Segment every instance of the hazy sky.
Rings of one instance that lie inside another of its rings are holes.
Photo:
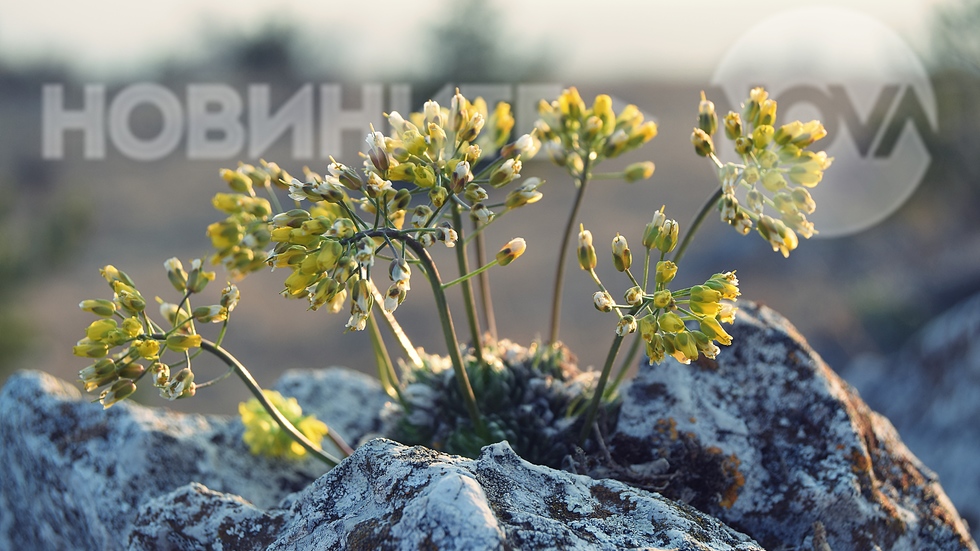
[[[378,70],[409,63],[412,55],[424,55],[422,37],[432,21],[441,21],[449,0],[310,2],[295,0],[172,0],[160,2],[136,2],[125,0],[50,1],[0,0],[0,59],[15,63],[24,59],[61,58],[79,66],[89,75],[117,75],[152,60],[197,55],[206,43],[202,38],[209,30],[254,29],[272,17],[300,24],[309,34],[351,46],[346,62],[347,68],[368,67]],[[727,47],[749,27],[771,14],[801,6],[832,5],[849,8],[876,18],[907,40],[916,49],[924,52],[933,8],[950,1],[928,0],[907,1],[883,0],[768,2],[756,0],[726,0],[674,1],[612,0],[593,2],[569,0],[493,0],[514,47],[533,48],[543,45],[569,55],[560,56],[560,71],[600,78],[621,73],[630,66],[677,76],[708,77]]]

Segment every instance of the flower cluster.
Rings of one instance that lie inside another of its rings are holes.
[[[269,413],[255,397],[239,404],[239,413],[245,429],[243,439],[253,454],[296,459],[306,456],[306,449],[292,438],[286,431],[282,430]],[[311,415],[304,416],[301,408],[296,399],[283,397],[278,391],[263,390],[263,394],[284,417],[301,433],[313,443],[319,446],[328,431],[328,426]]]
[[[293,178],[274,165],[264,162],[262,170],[247,166],[221,172],[238,194],[218,194],[213,203],[230,217],[210,226],[208,232],[217,251],[215,256],[240,275],[257,268],[262,262],[291,271],[284,283],[283,297],[308,299],[312,311],[324,307],[337,314],[350,299],[349,330],[363,330],[376,301],[390,314],[404,301],[411,286],[412,264],[419,262],[417,251],[395,242],[410,239],[427,248],[437,241],[454,248],[462,232],[450,214],[454,208],[467,213],[481,228],[495,219],[487,188],[497,188],[521,178],[522,159],[534,155],[541,145],[532,132],[509,142],[514,120],[508,104],[500,102],[491,114],[481,97],[471,103],[457,91],[448,109],[431,100],[425,103],[423,111],[404,117],[396,111],[389,114],[390,136],[372,128],[366,139],[368,150],[360,171],[332,159],[324,176],[307,170],[304,180]],[[268,188],[269,181],[285,186],[297,208],[271,215],[268,201],[254,197],[254,183],[260,182]],[[540,178],[529,178],[503,200],[504,213],[541,199]],[[371,272],[378,258],[385,258],[390,284],[382,295],[375,287]],[[510,253],[498,255],[498,265],[506,265],[524,250],[523,239],[518,248],[508,245]],[[419,205],[411,206],[417,197],[425,198]],[[313,203],[310,208],[301,208],[301,202]],[[271,244],[271,250],[260,249]]]
[[[633,285],[625,292],[623,304],[618,304],[603,285],[595,271],[597,261],[591,232],[582,227],[579,236],[578,255],[580,267],[591,274],[599,289],[593,296],[594,307],[603,312],[615,312],[619,319],[615,330],[619,337],[639,331],[651,363],[660,363],[668,355],[687,365],[701,354],[709,358],[715,358],[720,349],[715,343],[728,346],[732,341],[731,336],[722,328],[721,323],[733,324],[736,308],[731,304],[739,297],[738,282],[734,272],[716,273],[702,285],[671,291],[668,287],[675,277],[678,267],[674,262],[663,258],[677,246],[679,228],[676,221],[667,219],[662,208],[645,228],[642,243],[647,252],[642,283],[631,273],[632,257],[626,238],[618,233],[611,243],[614,269],[626,274]],[[647,291],[650,275],[649,271],[652,251],[659,251],[660,260],[655,263],[653,292]],[[689,329],[687,322],[697,323],[697,329]]]
[[[777,104],[762,87],[752,89],[741,114],[730,111],[724,118],[724,131],[742,162],[722,164],[715,155],[716,151],[712,137],[719,126],[713,103],[703,96],[699,106],[698,127],[694,129],[691,139],[697,153],[715,160],[722,189],[722,196],[718,203],[722,219],[745,236],[753,227],[777,251],[785,257],[798,246],[798,235],[808,239],[817,232],[806,216],[814,212],[816,205],[807,189],[816,186],[833,160],[823,152],[808,151],[809,146],[826,136],[826,128],[817,120],[806,122],[795,121],[776,127]],[[745,192],[741,201],[735,197],[737,193]],[[766,214],[770,208],[775,215]]]
[[[221,171],[221,176],[227,183],[234,193],[217,193],[212,200],[213,207],[226,214],[227,218],[208,226],[207,233],[216,252],[211,259],[215,264],[222,261],[231,278],[240,279],[250,273],[264,268],[269,255],[266,251],[271,239],[269,221],[273,211],[269,200],[256,196],[255,187],[271,188],[272,184],[282,185],[283,181],[288,181],[292,178],[274,163],[263,162],[260,167],[244,164],[233,170],[225,169]]]
[[[194,322],[213,323],[225,322],[239,300],[239,290],[233,285],[227,286],[222,292],[219,304],[190,308],[189,296],[201,292],[215,277],[214,272],[203,270],[201,259],[192,261],[190,271],[185,271],[179,259],[171,258],[164,263],[169,279],[176,289],[184,293],[181,305],[160,301],[160,312],[167,324],[161,325],[153,321],[146,312],[147,303],[131,278],[125,273],[110,265],[100,271],[113,290],[113,299],[87,299],[78,304],[81,309],[99,317],[86,328],[86,336],[77,342],[73,350],[74,355],[95,359],[94,363],[80,370],[79,376],[86,390],[91,392],[103,387],[99,400],[106,409],[133,394],[138,381],[148,374],[162,396],[171,400],[193,396],[197,390],[188,351],[201,347],[202,337],[195,331]],[[167,350],[181,354],[182,359],[170,365],[161,360]],[[171,376],[171,367],[184,366]]]
[[[558,98],[550,102],[543,100],[539,103],[539,119],[535,125],[544,149],[554,163],[565,168],[574,178],[580,178],[603,159],[613,158],[638,148],[657,136],[657,125],[652,121],[644,121],[644,116],[637,106],[631,104],[622,109],[619,114],[614,113],[610,96],[603,94],[595,97],[592,107],[588,108],[575,87],[570,87],[562,92]],[[628,166],[624,172],[624,179],[629,182],[649,178],[654,170],[653,162],[640,162]]]

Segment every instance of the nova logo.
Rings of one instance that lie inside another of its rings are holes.
[[[730,49],[716,70],[711,82],[724,90],[730,106],[739,106],[753,86],[763,85],[778,102],[778,124],[794,120],[820,119],[830,135],[817,144],[836,160],[812,193],[819,209],[810,217],[823,237],[836,237],[865,230],[889,216],[904,203],[920,183],[931,161],[927,144],[938,129],[936,100],[924,67],[906,43],[890,29],[869,17],[845,9],[816,7],[783,12],[764,21],[744,34]],[[801,33],[799,29],[820,29],[819,33]]]

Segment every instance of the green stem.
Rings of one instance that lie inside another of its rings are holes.
[[[405,235],[401,235],[392,230],[376,229],[365,233],[371,237],[387,235],[406,244],[419,260],[428,277],[433,293],[444,336],[459,388],[477,435],[488,442],[490,438],[487,428],[477,405],[474,393],[464,366],[449,307],[438,270],[428,252],[419,242]]]
[[[460,281],[463,300],[475,356],[479,364],[483,365],[482,343],[480,327],[476,312],[476,304],[472,288],[467,278]],[[460,278],[470,275],[468,264],[468,258],[465,246],[456,246],[456,252],[457,262]],[[454,204],[451,210],[453,219],[453,225],[459,234],[459,241],[463,241],[462,217],[459,204]]]
[[[289,422],[268,399],[257,382],[247,369],[232,355],[221,347],[206,339],[202,339],[201,348],[215,356],[235,371],[249,390],[281,428],[291,436],[294,440],[315,457],[331,467],[338,465],[340,460],[312,442]],[[345,455],[349,456],[353,451],[350,447],[335,435],[333,431],[328,429],[328,435]]]
[[[722,197],[723,192],[720,186],[715,192],[711,195],[703,205],[692,221],[672,260],[675,265],[679,265],[680,261],[687,249],[694,236],[709,212],[717,205],[718,200]]]
[[[639,346],[642,338],[637,334],[634,338],[626,357],[621,365],[618,373],[613,382],[605,393],[607,395],[603,398],[607,399],[611,398],[617,391],[619,386],[635,359],[639,350]]]
[[[484,320],[488,329],[492,341],[496,342],[498,337],[494,311],[492,302],[489,275],[485,271],[481,271],[478,282],[479,286],[482,310],[484,314]],[[476,248],[477,262],[482,265],[486,265],[486,254],[485,239],[483,233],[479,231],[479,227],[478,222],[474,221],[473,223],[476,234]]]
[[[559,251],[559,255],[553,289],[549,344],[555,345],[559,338],[562,292],[565,267],[570,238],[582,204],[585,191],[589,178],[588,173],[590,161],[586,160],[572,208],[566,224]]]
[[[600,405],[603,399],[604,389],[613,365],[623,340],[623,336],[617,334],[614,339],[608,353],[596,388],[585,415],[585,422],[582,427],[579,439],[579,446],[583,447],[591,431]]]
[[[373,310],[367,320],[367,328],[378,366],[379,379],[386,393],[390,398],[395,399],[407,410],[407,404],[402,395],[399,383],[389,354],[384,344],[376,319],[376,314]]]
[[[416,367],[421,367],[423,363],[421,358],[404,331],[393,315],[382,308],[381,311],[390,331],[395,337],[403,352]],[[372,291],[375,297],[376,304],[383,304],[384,298],[377,289],[372,284]]]
[[[489,269],[497,265],[498,261],[496,259],[475,270],[460,277],[445,283],[441,285],[445,289],[464,282],[474,277],[485,272]]]

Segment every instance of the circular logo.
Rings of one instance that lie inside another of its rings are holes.
[[[835,160],[819,185],[810,190],[818,208],[809,218],[823,237],[835,237],[856,233],[877,224],[898,209],[917,187],[931,162],[925,139],[938,129],[936,99],[925,68],[910,47],[892,30],[868,16],[844,8],[813,7],[781,12],[750,28],[728,51],[713,74],[712,84],[723,89],[730,106],[737,110],[754,86],[763,86],[778,103],[777,126],[795,120],[819,119],[828,130],[828,136],[813,146],[813,150],[824,150]],[[721,148],[722,158],[735,155],[730,148]]]

